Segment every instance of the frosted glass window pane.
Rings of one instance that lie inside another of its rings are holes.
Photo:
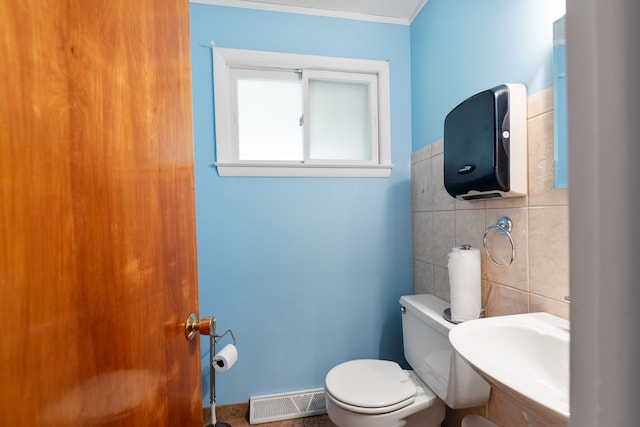
[[[303,114],[302,93],[302,85],[300,81],[279,81],[248,79],[238,79],[238,126],[239,160],[303,160],[303,129],[301,125],[301,118]]]
[[[311,159],[336,160],[371,160],[371,122],[369,88],[368,83],[319,80],[309,79],[309,86],[309,147]]]

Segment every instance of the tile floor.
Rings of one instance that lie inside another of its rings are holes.
[[[310,417],[257,424],[255,426],[264,427],[337,427],[329,418],[327,415],[321,415]],[[221,407],[222,411],[216,411],[218,423],[223,422],[228,424],[232,427],[250,427],[246,413],[242,408],[227,408]],[[206,407],[203,411],[204,423],[205,427],[210,423],[210,410]]]
[[[279,421],[266,423],[257,424],[257,426],[264,427],[335,427],[335,424],[332,423],[326,415],[309,417],[299,419]],[[240,419],[236,420],[225,421],[232,427],[249,427],[251,426],[246,419]]]

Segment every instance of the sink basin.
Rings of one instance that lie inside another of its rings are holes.
[[[478,319],[462,323],[453,328],[449,334],[449,339],[455,351],[491,385],[513,400],[522,410],[530,426],[567,426],[569,418],[569,356],[570,322],[547,313],[529,313]]]

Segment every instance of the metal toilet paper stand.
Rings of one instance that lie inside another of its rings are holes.
[[[228,423],[217,422],[215,405],[216,401],[215,388],[215,370],[213,366],[215,353],[215,344],[219,342],[225,335],[230,334],[233,340],[233,345],[236,346],[236,339],[231,329],[226,330],[221,336],[216,333],[216,317],[204,318],[198,322],[196,314],[192,312],[187,318],[185,322],[185,337],[189,340],[193,340],[198,332],[202,335],[207,334],[210,338],[210,359],[209,363],[210,373],[210,393],[211,415],[211,424],[208,424],[207,427],[231,427]]]
[[[209,360],[210,376],[210,395],[211,417],[211,424],[208,424],[207,427],[231,427],[230,424],[222,422],[217,422],[216,413],[215,375],[215,370],[213,366],[214,360],[213,360],[216,353],[215,349],[216,345],[225,335],[229,334],[232,338],[234,347],[236,344],[236,339],[231,329],[226,330],[223,334],[220,335],[216,334],[216,318],[212,317],[210,321],[209,333],[210,341],[210,356]]]

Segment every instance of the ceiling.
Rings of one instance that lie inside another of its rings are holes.
[[[404,24],[410,24],[428,0],[190,0],[193,2],[237,7],[284,11],[309,14],[341,17]]]

